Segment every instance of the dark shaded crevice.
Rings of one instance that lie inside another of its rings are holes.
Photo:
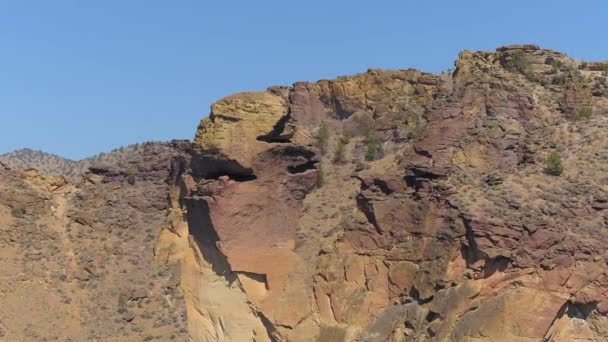
[[[425,319],[426,319],[427,322],[433,322],[435,320],[440,318],[441,317],[440,313],[435,312],[431,311],[430,310]]]
[[[428,182],[428,180],[424,178],[416,177],[418,176],[405,176],[403,179],[408,187],[413,189],[417,191],[417,193],[420,189],[424,188],[424,184]]]
[[[232,179],[239,181],[246,181],[256,179],[252,169],[244,167],[241,164],[234,160],[225,158],[220,155],[210,154],[200,154],[193,157],[190,163],[190,167],[195,178],[202,179],[216,179],[224,175],[228,176]]]
[[[587,304],[577,303],[577,304],[569,302],[567,303],[566,312],[565,312],[568,316],[570,318],[584,319],[584,320],[588,319],[591,314],[596,310],[599,303],[596,301]]]
[[[336,100],[335,102],[334,100],[335,106],[335,112],[338,117],[341,121],[349,118],[352,114],[352,113],[343,108],[342,104]]]
[[[424,178],[430,180],[434,180],[442,178],[446,176],[445,170],[442,170],[438,168],[416,167],[412,167],[414,168],[410,168],[410,170],[413,174],[415,176],[419,178]]]
[[[482,254],[479,250],[477,244],[475,240],[474,233],[469,220],[463,217],[462,219],[466,232],[466,238],[467,244],[462,244],[461,249],[461,253],[467,264],[469,266],[482,259]]]
[[[298,174],[303,173],[310,170],[314,170],[317,169],[317,165],[316,167],[317,162],[315,161],[309,161],[305,163],[297,165],[288,166],[288,173],[293,174]]]
[[[483,270],[483,278],[487,278],[497,272],[503,272],[509,267],[511,260],[507,258],[502,256],[497,257],[486,261],[486,264]]]
[[[369,201],[360,194],[356,196],[356,199],[357,207],[363,212],[369,222],[374,226],[378,233],[382,233],[381,229],[380,229],[376,220],[374,210],[372,206],[370,205]]]
[[[376,178],[375,180],[374,178],[374,185],[376,185],[382,192],[382,193],[386,195],[390,195],[394,192],[388,185],[384,180]]]
[[[259,163],[275,165],[285,165],[289,174],[299,174],[307,172],[307,171],[316,169],[318,160],[314,151],[304,146],[290,145],[283,145],[272,149],[260,157],[258,161]]]
[[[429,151],[417,148],[416,149],[416,145],[414,148],[415,153],[419,155],[423,156],[427,158],[432,158],[432,154]]]
[[[419,183],[419,182],[416,176],[410,176],[412,175],[408,176],[403,177],[403,178],[405,182],[408,187],[416,189],[418,187]]]
[[[102,166],[90,166],[88,169],[90,172],[96,175],[105,175],[110,173],[110,169],[106,167]]]
[[[445,284],[437,283],[434,286],[434,292],[438,292],[442,290],[446,289],[446,285]]]
[[[421,298],[418,290],[414,287],[412,287],[409,293],[409,295],[417,304],[421,306],[430,303],[434,298],[434,296],[430,296],[430,297],[425,299]]]
[[[255,310],[255,311],[257,315],[260,319],[264,327],[271,342],[280,342],[279,334],[276,330],[276,328],[272,323],[264,314],[257,310]]]
[[[276,155],[276,156],[285,157],[290,159],[297,158],[313,159],[315,156],[315,152],[303,146],[293,145],[288,145],[278,149],[272,150],[272,153]]]
[[[550,341],[550,336],[548,336],[556,322],[563,317],[566,316],[571,319],[575,319],[586,320],[595,312],[597,308],[598,302],[593,302],[585,304],[581,303],[573,303],[569,300],[562,306],[552,321],[544,335],[543,341]]]
[[[170,166],[170,171],[167,179],[167,183],[171,185],[177,185],[181,179],[182,175],[186,172],[189,167],[189,161],[186,157],[182,156],[176,156],[171,159]]]
[[[189,232],[198,242],[210,244],[216,244],[220,239],[212,224],[209,214],[208,204],[203,200],[190,199],[186,202],[188,215],[187,214]]]
[[[461,254],[467,265],[470,269],[476,263],[481,260],[484,260],[482,269],[478,268],[476,269],[480,271],[483,278],[487,278],[497,272],[502,272],[507,271],[513,260],[505,256],[499,255],[493,258],[489,258],[488,255],[480,250],[476,242],[474,232],[471,226],[470,220],[462,216],[462,220],[465,230],[466,243],[461,243]]]
[[[283,134],[285,130],[286,124],[290,121],[291,117],[291,112],[281,118],[275,125],[270,133],[263,135],[257,137],[256,140],[271,143],[282,143],[289,142],[293,135],[287,135]]]
[[[231,283],[236,280],[236,275],[233,273],[225,255],[219,250],[218,245],[220,239],[212,223],[209,213],[208,203],[204,200],[196,199],[186,199],[186,205],[188,214],[187,219],[189,234],[193,236],[204,258],[211,266],[213,271],[220,276],[224,277]]]
[[[222,173],[218,173],[216,174],[210,174],[204,179],[218,179],[221,177],[225,176],[229,178],[231,180],[238,182],[247,182],[256,180],[258,178],[253,174],[234,174]]]
[[[402,178],[407,186],[416,190],[417,192],[421,189],[425,188],[426,184],[435,180],[441,179],[447,176],[446,170],[436,168],[420,166],[413,166],[408,169],[408,174]]]
[[[237,122],[242,121],[242,119],[233,117],[220,114],[213,114],[215,120],[216,119],[221,119],[225,121],[232,122]],[[216,120],[212,121],[215,122],[215,121]]]
[[[413,331],[417,330],[416,329],[416,328],[412,322],[408,321],[407,320],[404,324],[404,327]]]

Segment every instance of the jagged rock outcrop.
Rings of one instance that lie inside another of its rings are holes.
[[[0,340],[130,340],[379,342],[388,341],[608,341],[608,187],[608,74],[607,63],[576,61],[561,53],[530,45],[514,45],[487,52],[462,51],[452,72],[435,75],[411,69],[391,71],[371,69],[359,75],[233,95],[216,102],[198,128],[194,143],[146,144],[121,156],[118,161],[91,164],[80,181],[10,169],[0,161],[0,269]]]
[[[580,63],[560,53],[529,45],[503,47],[494,52],[462,52],[453,74],[433,75],[413,70],[393,71],[372,70],[360,75],[310,83],[296,83],[292,88],[271,88],[264,93],[234,95],[218,102],[199,128],[191,168],[183,175],[181,200],[189,222],[189,232],[200,248],[199,267],[210,268],[209,279],[222,278],[231,285],[225,290],[245,299],[240,309],[250,314],[237,326],[210,324],[206,333],[194,332],[200,341],[226,340],[287,341],[566,341],[575,337],[600,341],[608,338],[604,325],[608,305],[606,276],[607,212],[605,188],[607,103],[603,90],[607,75],[599,63]],[[316,137],[322,121],[329,129],[330,154],[341,144],[347,159],[322,154]],[[231,313],[210,297],[199,320],[228,321]],[[544,162],[550,151],[560,152],[566,169],[560,177],[546,174]],[[592,108],[592,115],[583,119],[572,114],[581,108]],[[346,132],[351,139],[339,138]]]

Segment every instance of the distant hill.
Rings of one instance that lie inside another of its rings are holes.
[[[75,161],[42,151],[24,148],[0,156],[0,159],[4,164],[12,169],[22,170],[34,168],[44,173],[51,174],[57,174],[69,176],[74,176],[79,163]]]
[[[61,175],[71,179],[77,179],[87,171],[89,167],[100,165],[109,166],[126,164],[130,161],[137,155],[137,151],[144,146],[157,145],[162,146],[166,144],[161,142],[145,142],[147,143],[134,144],[118,148],[106,153],[100,153],[92,157],[76,161],[42,151],[27,148],[16,150],[12,152],[0,155],[0,162],[12,169],[19,170],[36,169],[43,173],[53,175]]]

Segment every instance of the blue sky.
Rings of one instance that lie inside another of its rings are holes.
[[[498,46],[515,43],[535,43],[547,48],[563,51],[574,57],[589,60],[608,60],[607,28],[608,4],[605,0],[585,1],[377,1],[207,1],[105,0],[101,1],[33,0],[14,1],[0,0],[0,153],[23,147],[39,149],[76,159],[135,142],[176,138],[191,138],[200,119],[207,116],[211,102],[232,93],[248,90],[262,90],[271,85],[289,85],[298,80],[310,81],[361,72],[370,67],[389,68],[415,67],[427,71],[437,72],[450,68],[460,50],[493,50]]]

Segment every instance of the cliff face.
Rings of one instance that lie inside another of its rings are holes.
[[[191,265],[201,276],[191,283],[185,299],[197,310],[189,310],[190,332],[195,340],[318,341],[482,341],[569,341],[575,338],[606,341],[608,304],[606,268],[607,224],[606,154],[607,64],[577,62],[562,54],[532,46],[511,46],[489,52],[462,52],[452,74],[432,75],[413,70],[393,71],[371,70],[364,74],[314,83],[297,83],[291,88],[274,87],[264,92],[232,95],[213,105],[210,116],[199,125],[191,168],[183,175],[181,201],[189,222],[190,243],[200,257]],[[563,173],[557,176],[545,160],[555,151],[563,162]]]
[[[552,51],[524,45],[500,48],[495,52],[461,52],[453,72],[435,75],[412,70],[371,70],[359,75],[233,95],[216,102],[198,128],[194,143],[148,144],[121,154],[120,160],[91,168],[79,182],[29,171],[12,171],[0,160],[0,310],[0,341],[66,340],[135,341],[147,340],[234,341],[539,341],[608,340],[608,278],[606,271],[608,236],[608,63],[584,63]]]
[[[167,198],[175,175],[171,173],[171,161],[178,156],[187,154],[187,143],[170,145],[146,144],[130,157],[126,167],[95,168],[81,183],[73,184],[62,177],[43,175],[35,171],[16,172],[0,165],[0,281],[0,341],[114,341],[183,340],[187,338],[186,306],[180,285],[179,267],[155,253],[156,242],[170,227],[167,217],[171,206]],[[130,185],[128,168],[135,170]]]

